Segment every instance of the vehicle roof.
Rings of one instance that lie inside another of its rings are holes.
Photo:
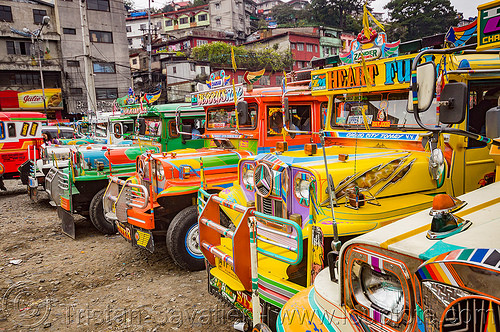
[[[431,240],[426,237],[427,232],[430,228],[432,218],[429,214],[430,208],[358,237],[346,243],[343,248],[344,251],[348,244],[359,243],[368,244],[422,259],[426,260],[446,252],[457,249],[482,247],[487,248],[498,247],[498,234],[500,234],[500,198],[498,194],[500,190],[500,181],[458,197],[467,202],[466,206],[454,214],[472,222],[469,228],[459,233],[440,240]]]
[[[38,112],[31,112],[25,111],[23,112],[0,112],[0,121],[42,121],[46,120],[46,118],[45,114]]]

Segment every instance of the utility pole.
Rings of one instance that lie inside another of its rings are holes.
[[[148,72],[149,82],[150,86],[152,86],[152,82],[151,63],[152,59],[151,48],[151,0],[148,0],[148,41],[147,50],[149,58],[148,68]]]
[[[85,82],[87,93],[87,101],[88,115],[92,115],[91,114],[93,108],[97,116],[97,107],[95,89],[95,84],[93,74],[92,62],[90,56],[90,40],[87,20],[86,5],[86,1],[80,0],[80,15],[81,19],[82,39],[83,46],[84,62]]]

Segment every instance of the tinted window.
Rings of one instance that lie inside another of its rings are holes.
[[[16,132],[15,123],[9,123],[7,124],[7,128],[8,136],[10,137],[14,137],[16,136]]]

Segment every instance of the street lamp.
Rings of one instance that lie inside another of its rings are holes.
[[[40,28],[34,31],[30,31],[28,28],[24,28],[23,31],[24,32],[31,35],[32,42],[34,43],[34,39],[36,39],[38,50],[39,66],[41,83],[43,103],[44,112],[47,116],[47,110],[45,93],[44,82],[42,67],[42,61],[43,57],[41,48],[40,46],[42,31],[45,26],[49,25],[50,21],[50,17],[48,16],[43,16]]]

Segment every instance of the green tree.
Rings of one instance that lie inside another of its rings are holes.
[[[235,46],[222,42],[216,42],[199,46],[192,49],[191,56],[194,60],[203,61],[208,61],[213,65],[231,68],[231,47],[234,47],[235,59],[238,68],[249,70],[259,70],[263,68],[274,71],[290,70],[293,64],[293,58],[290,51],[277,51],[274,47],[255,50],[248,50],[241,46]]]
[[[319,24],[341,28],[342,30],[346,30],[352,27],[356,22],[350,22],[363,13],[363,6],[366,1],[368,5],[374,0],[312,0],[311,5],[311,11],[314,21]]]
[[[403,41],[408,40],[418,39],[423,37],[445,32],[452,26],[458,25],[458,13],[452,5],[450,0],[390,0],[384,8],[388,9],[390,20],[398,24],[406,29],[407,33]]]

